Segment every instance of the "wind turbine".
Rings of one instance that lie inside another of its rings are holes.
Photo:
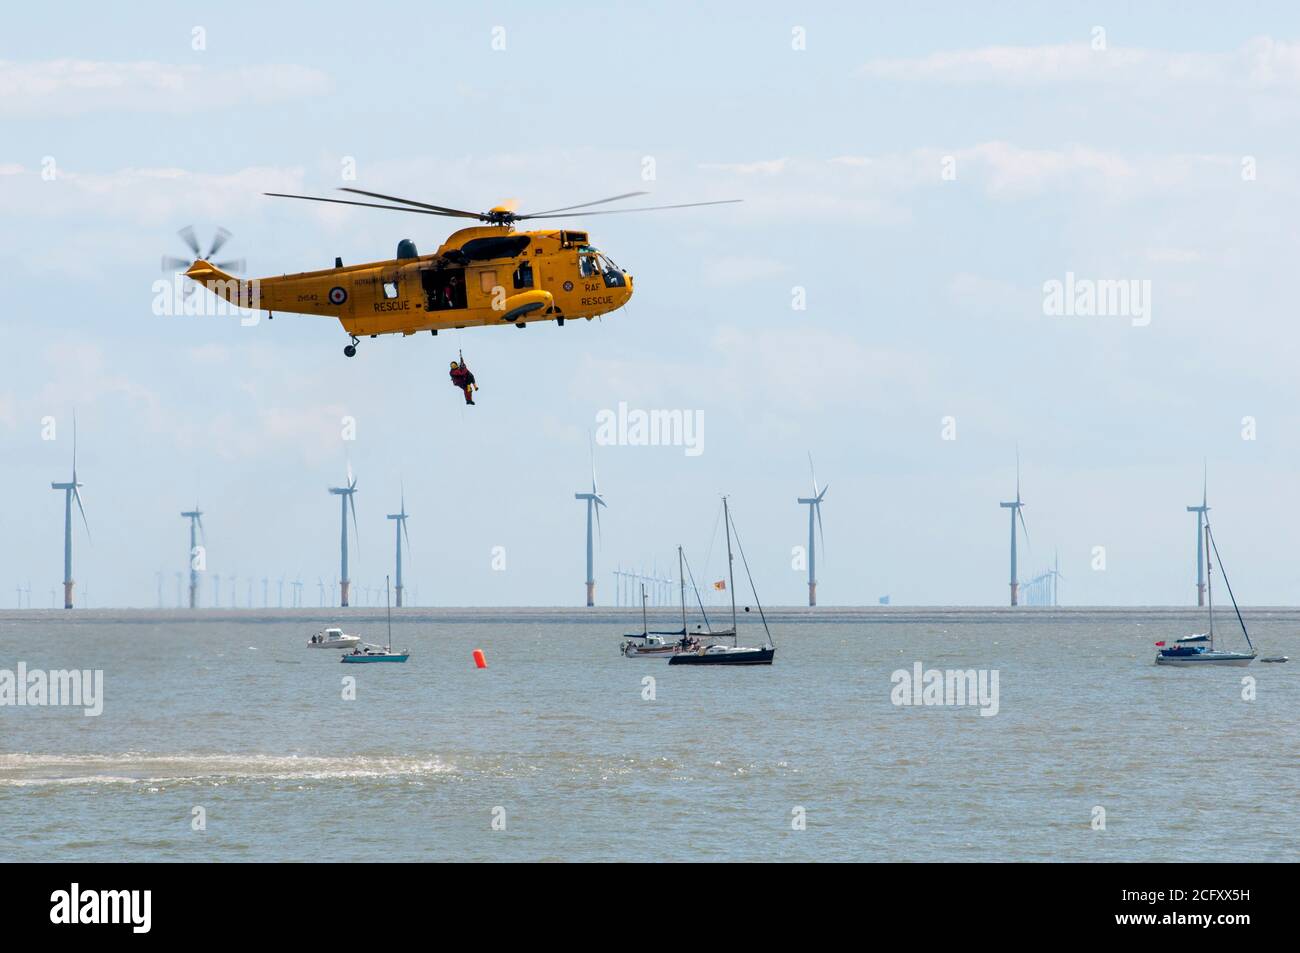
[[[1206,590],[1205,581],[1204,524],[1209,508],[1207,504],[1207,474],[1203,469],[1203,494],[1202,503],[1198,506],[1187,506],[1186,511],[1197,513],[1197,607],[1204,607]]]
[[[1017,537],[1016,524],[1018,517],[1028,543],[1028,534],[1022,513],[1023,504],[1020,491],[1020,467],[1019,454],[1017,449],[1016,460],[1016,497],[1014,501],[999,503],[1000,507],[1010,509],[1010,606],[1018,606],[1017,544]]]
[[[593,542],[593,513],[594,513],[597,532],[600,531],[599,509],[607,505],[598,492],[593,445],[591,454],[592,460],[592,484],[591,491],[586,493],[575,493],[574,499],[587,501],[586,520],[586,607],[593,607],[595,588]]]
[[[400,609],[403,605],[402,542],[404,535],[409,549],[409,535],[406,529],[406,521],[409,515],[405,513],[404,502],[404,485],[401,492],[401,504],[399,514],[387,514],[387,519],[396,521],[395,527],[396,539],[396,549],[395,604]]]
[[[354,532],[357,538],[357,545],[359,554],[359,531],[357,527],[354,497],[356,490],[356,481],[349,464],[347,468],[347,485],[343,487],[332,487],[327,489],[330,494],[340,496],[341,502],[341,563],[340,586],[340,605],[348,608],[350,581],[348,575],[348,543],[347,520],[349,507],[352,513]]]
[[[182,512],[181,517],[190,519],[190,537],[189,560],[190,565],[189,606],[192,610],[198,608],[198,572],[196,566],[196,560],[198,553],[198,546],[197,539],[203,536],[205,544],[205,536],[201,519],[202,514],[196,502],[194,510]]]
[[[811,454],[808,453],[813,486],[812,497],[798,498],[798,504],[809,506],[808,549],[807,567],[808,571],[809,607],[816,607],[816,574],[815,570],[816,550],[814,532],[814,522],[824,544],[820,507],[829,485],[818,488]]]
[[[72,503],[75,498],[89,541],[90,535],[88,524],[79,490],[84,484],[78,482],[76,466],[76,421],[74,415],[73,424],[73,445],[72,476],[70,482],[51,482],[51,488],[65,491],[64,563],[64,609],[73,609],[73,594],[74,582],[72,574]]]

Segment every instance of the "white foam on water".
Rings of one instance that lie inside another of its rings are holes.
[[[0,787],[26,787],[39,785],[116,784],[211,781],[312,781],[422,777],[453,773],[455,769],[436,757],[320,756],[253,754],[159,754],[129,752],[105,755],[14,754],[0,754]]]

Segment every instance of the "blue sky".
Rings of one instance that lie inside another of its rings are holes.
[[[571,497],[589,481],[588,439],[599,411],[619,406],[702,412],[705,452],[688,457],[681,447],[598,446],[605,511],[597,574],[599,600],[609,602],[615,565],[669,566],[680,541],[708,576],[723,570],[711,533],[720,492],[730,493],[764,600],[798,604],[806,591],[790,550],[805,541],[809,451],[829,489],[819,591],[824,604],[1002,604],[1006,595],[1006,511],[1019,445],[1029,538],[1024,575],[1060,554],[1065,603],[1176,604],[1194,599],[1193,504],[1207,460],[1213,520],[1239,596],[1251,603],[1294,603],[1300,578],[1288,555],[1300,521],[1291,499],[1298,465],[1294,293],[1300,26],[1287,5],[966,5],[753,4],[563,5],[275,6],[232,3],[199,14],[163,4],[8,10],[0,54],[0,318],[5,344],[0,385],[1,605],[30,580],[37,608],[60,579],[62,500],[47,484],[67,478],[73,408],[93,544],[77,534],[76,574],[94,605],[152,605],[160,569],[171,605],[188,538],[179,512],[197,499],[207,515],[210,570],[232,576],[303,578],[307,605],[337,573],[337,506],[324,490],[355,468],[361,543],[352,578],[373,587],[391,570],[391,512],[405,483],[413,551],[407,581],[429,605],[577,604],[583,596],[583,506]],[[343,184],[476,210],[516,197],[525,211],[646,188],[662,203],[743,197],[742,206],[572,220],[637,278],[631,307],[600,322],[363,341],[358,359],[343,358],[344,332],[327,318],[287,316],[246,328],[230,318],[158,317],[150,311],[160,255],[182,252],[176,229],[227,227],[254,276],[388,257],[403,236],[430,252],[451,229],[420,217],[273,201],[262,190],[325,194]],[[1151,319],[1044,315],[1043,284],[1064,277],[1150,282]],[[483,385],[477,408],[462,408],[444,374],[461,346]],[[357,419],[357,440],[340,440],[342,417]],[[42,418],[53,416],[59,439],[42,441]],[[793,288],[805,288],[807,310],[791,309]]]

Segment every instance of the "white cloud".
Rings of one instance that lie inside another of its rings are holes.
[[[776,175],[785,171],[790,163],[788,157],[774,160],[761,160],[745,163],[702,163],[698,165],[700,169],[711,171],[720,171],[743,175]]]
[[[110,111],[183,113],[204,113],[237,105],[259,105],[320,95],[329,90],[329,78],[319,70],[294,64],[274,64],[221,69],[153,62],[111,62],[63,59],[33,62],[0,61],[0,118],[69,116]]]
[[[86,173],[59,168],[54,180],[45,181],[35,171],[0,178],[0,202],[7,210],[42,219],[69,215],[83,221],[103,215],[119,227],[124,222],[150,226],[176,221],[178,214],[184,221],[216,221],[236,218],[264,209],[269,201],[261,193],[265,191],[291,191],[300,189],[303,176],[302,168],[251,167],[227,173],[194,172],[176,168],[128,168],[106,173]]]
[[[1252,89],[1294,89],[1300,87],[1300,44],[1257,37],[1228,53],[1178,52],[1127,47],[1094,50],[1088,42],[1032,46],[997,46],[968,50],[943,51],[912,58],[883,58],[870,61],[860,69],[864,75],[883,80],[953,84],[989,83],[1022,86],[1056,83],[1095,83],[1140,87],[1158,84],[1230,86]]]
[[[716,286],[730,286],[746,284],[753,281],[780,276],[788,272],[788,266],[772,258],[735,256],[708,257],[704,269],[704,277],[707,282]]]

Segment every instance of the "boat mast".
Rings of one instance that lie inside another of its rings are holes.
[[[648,635],[648,624],[646,612],[646,606],[647,598],[646,589],[644,583],[641,583],[640,590],[643,615],[643,637]]]
[[[724,494],[723,500],[728,559],[728,584],[730,593],[733,635],[733,646],[738,645],[738,637],[735,598],[734,575],[734,559],[731,546],[731,528],[727,498]]]
[[[387,618],[387,640],[386,653],[391,655],[391,648],[392,644],[391,635],[391,600],[389,588],[389,578],[386,574],[386,596]]]
[[[1209,617],[1209,633],[1210,651],[1214,651],[1213,606],[1211,579],[1213,560],[1206,560],[1206,586]],[[1204,529],[1206,546],[1208,551],[1210,542],[1210,527],[1207,519]]]
[[[679,573],[680,593],[681,613],[683,629],[683,638],[685,638],[687,633],[687,624],[684,594],[685,590],[684,557],[682,548],[679,544]]]
[[[1206,527],[1206,534],[1210,544],[1213,558],[1219,562],[1221,573],[1224,577],[1224,584],[1234,608],[1235,613],[1247,643],[1252,653],[1255,651],[1246,626],[1233,592],[1220,556],[1217,551],[1217,546],[1214,541],[1207,522]]]

